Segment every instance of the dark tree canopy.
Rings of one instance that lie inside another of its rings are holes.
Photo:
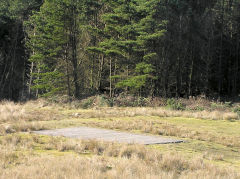
[[[2,0],[0,3],[0,99],[6,99],[19,100],[24,94],[24,89],[27,88],[27,81],[29,74],[29,59],[30,51],[27,49],[25,41],[27,36],[26,32],[25,32],[23,23],[28,17],[31,13],[31,11],[39,8],[42,3],[38,0],[27,0],[23,1],[17,0]]]
[[[111,96],[124,92],[132,95],[170,97],[184,97],[195,96],[203,94],[210,97],[232,97],[240,95],[240,0],[217,0],[213,1],[201,0],[107,0],[4,0],[0,2],[0,99],[7,99],[18,100],[26,98],[43,96],[62,95],[74,96],[77,98],[98,93],[107,93]]]

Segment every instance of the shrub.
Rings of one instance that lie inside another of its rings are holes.
[[[220,106],[216,103],[212,102],[211,104],[211,108],[213,108],[214,109],[219,107]]]
[[[174,110],[185,110],[186,106],[185,106],[181,103],[172,98],[170,99],[168,99],[167,102],[167,107]]]
[[[84,109],[86,109],[92,106],[93,104],[94,99],[93,98],[89,98],[85,100],[84,100],[81,104],[80,106]]]
[[[232,107],[232,103],[230,102],[225,102],[223,106],[227,108],[228,108]]]
[[[148,106],[150,102],[149,102],[148,98],[140,97],[136,98],[135,99],[132,106],[137,107],[139,107]]]
[[[97,104],[101,107],[112,107],[113,105],[113,99],[107,97],[103,95],[99,96],[98,95],[98,100],[99,104]]]
[[[204,111],[204,107],[200,106],[197,106],[196,109],[198,111]]]
[[[231,102],[219,103],[212,102],[211,104],[211,108],[214,109],[219,109],[223,110],[229,108],[233,107],[232,106],[232,103]]]
[[[233,111],[234,112],[238,114],[238,115],[240,119],[240,106],[238,106],[234,108]]]

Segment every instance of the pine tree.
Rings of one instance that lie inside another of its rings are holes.
[[[66,90],[68,90],[68,95],[71,95],[70,75],[73,80],[74,86],[74,94],[76,98],[80,98],[80,88],[78,74],[79,67],[78,66],[77,47],[78,41],[77,37],[79,32],[79,24],[81,21],[81,14],[79,14],[82,5],[75,1],[69,0],[64,1],[58,0],[52,1],[45,1],[39,12],[36,12],[31,18],[32,30],[32,34],[30,38],[30,45],[32,48],[33,53],[31,57],[31,60],[35,65],[37,69],[33,75],[35,79],[34,84],[32,88],[35,89],[45,96],[54,95],[52,94],[61,93]],[[69,71],[72,70],[72,73]]]
[[[32,73],[34,80],[34,84],[32,88],[35,89],[46,96],[54,94],[62,90],[64,86],[61,82],[62,81],[63,73],[59,65],[59,61],[63,58],[63,54],[64,47],[67,42],[64,26],[64,16],[65,14],[64,7],[61,6],[60,1],[54,0],[56,1],[46,1],[41,8],[40,12],[37,12],[31,17],[32,33],[30,37],[30,45],[32,49],[33,53],[31,57],[30,61],[34,63],[36,67],[35,73]]]

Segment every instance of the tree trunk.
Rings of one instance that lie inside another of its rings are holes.
[[[68,44],[65,50],[65,59],[67,67],[66,66],[67,80],[67,86],[68,96],[70,100],[71,93],[70,78],[69,70],[69,66],[68,51]]]
[[[98,82],[97,87],[99,93],[100,91],[101,84],[102,78],[102,74],[104,62],[104,55],[100,55],[99,58],[99,62],[98,77]]]
[[[76,24],[76,11],[75,7],[72,7],[72,26],[70,34],[72,53],[72,57],[71,61],[73,66],[73,79],[75,88],[75,92],[74,93],[76,98],[79,99],[80,97],[80,89],[78,75],[78,66],[77,53],[77,49],[76,32],[77,29]]]
[[[110,56],[109,63],[109,70],[110,74],[109,74],[110,88],[110,92],[109,96],[112,97],[112,60]]]
[[[224,21],[224,6],[225,0],[222,0],[222,7],[221,22],[221,48],[218,67],[218,91],[219,97],[221,97],[222,89],[222,66],[223,50],[223,32],[224,28],[223,30],[224,23],[223,25]]]
[[[28,99],[32,98],[31,97],[31,89],[33,77],[32,75],[33,73],[34,64],[35,63],[31,62],[30,72],[30,76],[28,90]],[[33,53],[34,55],[34,52]]]

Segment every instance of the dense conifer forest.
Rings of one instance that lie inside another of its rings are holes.
[[[0,0],[0,99],[20,100],[44,96],[63,95],[73,96],[79,98],[88,95],[101,94],[105,93],[112,97],[121,93],[127,93],[133,95],[159,97],[185,97],[201,95],[212,97],[233,97],[239,95],[240,91],[240,0]]]

